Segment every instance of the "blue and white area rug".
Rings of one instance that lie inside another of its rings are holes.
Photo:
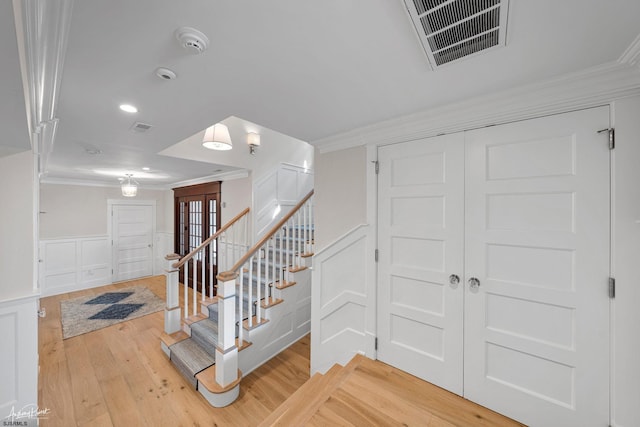
[[[135,287],[114,290],[95,295],[85,296],[73,299],[61,301],[61,319],[64,339],[76,336],[159,311],[163,310],[165,302],[144,286]]]

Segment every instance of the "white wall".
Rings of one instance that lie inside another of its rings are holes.
[[[247,177],[223,182],[221,188],[221,202],[223,205],[221,213],[221,220],[222,224],[225,224],[244,209],[251,206],[252,202],[252,182],[251,177]]]
[[[34,179],[34,163],[33,154],[29,151],[0,158],[0,199],[2,203],[0,210],[0,271],[2,275],[0,282],[0,301],[33,294],[34,288],[33,266],[34,262],[34,209],[36,209],[34,201],[34,192],[37,185]]]
[[[612,425],[629,427],[640,425],[640,365],[637,358],[640,353],[640,283],[636,267],[640,259],[640,96],[613,101],[613,121],[616,131],[616,148],[612,154],[614,170],[612,178],[613,191],[612,218],[613,225],[612,260],[612,273],[617,279],[616,297],[612,304],[612,361],[611,365],[612,389]],[[336,238],[366,221],[367,206],[375,206],[375,175],[366,172],[367,151],[363,148],[334,151],[316,156],[316,242],[319,249],[325,248],[333,254],[342,242],[335,242]],[[352,342],[349,351],[369,352],[369,340],[363,340],[357,349]],[[344,329],[362,330],[360,320],[352,325],[341,325]],[[369,304],[365,309],[364,317],[376,309],[375,304]],[[326,365],[329,361],[320,353],[316,358]],[[372,219],[369,233],[375,233],[376,224]],[[315,313],[312,322],[320,323],[320,313]],[[333,257],[332,265],[340,265],[340,260]],[[373,268],[368,277],[375,278],[375,265]],[[350,289],[354,285],[345,283],[343,289]],[[314,280],[313,287],[322,286]],[[367,250],[365,245],[361,245],[361,251]],[[312,349],[312,355],[317,354],[317,349]],[[313,324],[312,331],[319,326]],[[334,349],[324,349],[330,353]],[[324,365],[315,369],[325,369]],[[357,255],[349,253],[351,258]]]
[[[37,404],[37,365],[38,361],[37,296],[34,280],[34,264],[35,220],[34,211],[37,207],[36,193],[38,184],[35,179],[33,154],[29,151],[0,158],[0,198],[2,202],[0,213],[0,332],[3,344],[0,354],[0,418],[5,417],[13,408],[17,411],[24,407]]]
[[[366,150],[363,146],[321,154],[317,150],[315,157],[316,168],[315,173],[315,225],[316,229],[315,236],[316,250],[320,251],[337,238],[362,223],[366,223]]]
[[[127,200],[122,195],[120,187],[104,187],[42,183],[40,187],[40,209],[41,213],[40,218],[40,239],[50,239],[106,235],[108,230],[107,205],[107,199],[118,199]],[[173,198],[172,191],[139,189],[135,200],[156,200],[157,211],[156,222],[157,231],[173,233]],[[167,207],[169,202],[171,207]]]

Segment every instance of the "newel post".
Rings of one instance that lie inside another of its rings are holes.
[[[165,314],[164,329],[167,334],[171,334],[177,332],[181,329],[181,312],[179,302],[179,269],[174,268],[173,264],[179,260],[180,256],[176,254],[169,254],[165,256],[166,264],[165,268],[166,284],[166,299]]]
[[[224,272],[218,275],[217,291],[218,305],[218,344],[215,357],[216,363],[216,368],[215,373],[216,379],[216,383],[222,387],[225,387],[238,379],[238,351],[235,340],[236,316],[236,283],[237,273]]]

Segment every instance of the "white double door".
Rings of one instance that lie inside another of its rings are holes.
[[[596,131],[609,127],[609,108],[603,107],[388,146],[379,148],[379,184],[378,359],[531,426],[607,426],[609,419],[609,270],[610,190],[608,138]]]

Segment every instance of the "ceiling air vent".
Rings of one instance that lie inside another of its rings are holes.
[[[444,64],[485,51],[489,49],[506,45],[506,29],[508,10],[508,0],[404,0],[416,30],[431,64],[434,69]]]
[[[130,129],[136,132],[145,132],[152,128],[152,125],[140,122],[135,122],[131,127]]]

